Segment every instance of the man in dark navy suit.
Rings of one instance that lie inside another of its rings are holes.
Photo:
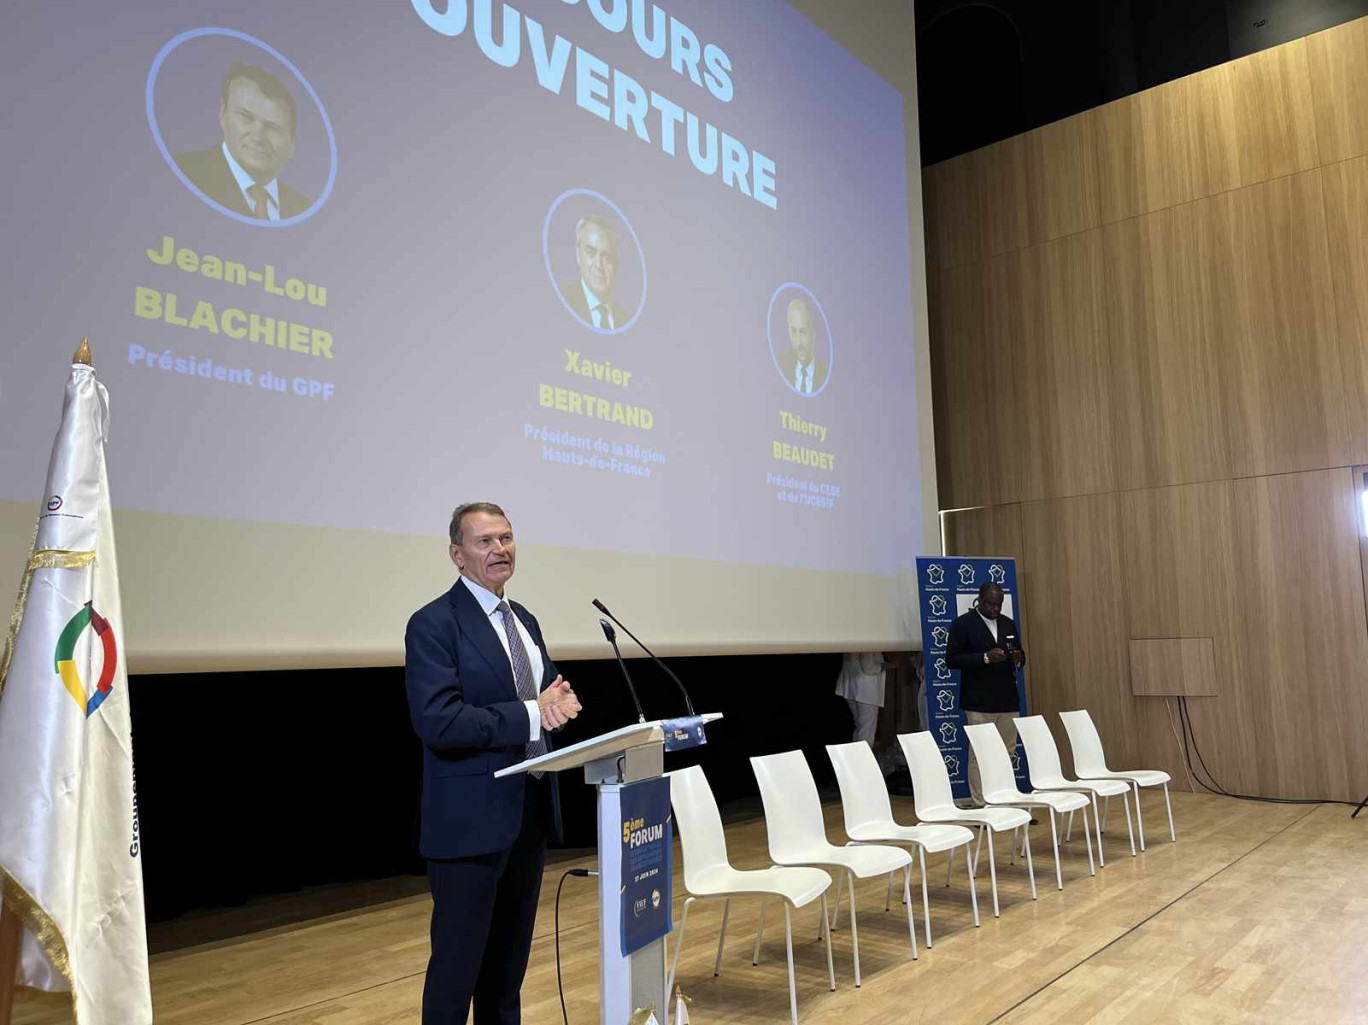
[[[299,215],[311,207],[311,200],[282,182],[278,176],[295,153],[296,109],[292,94],[277,77],[259,67],[235,61],[229,68],[223,83],[219,121],[223,136],[222,142],[206,149],[176,155],[175,160],[181,171],[209,198],[232,211],[262,221],[278,221]]]
[[[1011,618],[1001,614],[1004,593],[999,585],[989,582],[980,587],[974,607],[952,622],[946,646],[946,665],[961,672],[961,704],[969,724],[994,723],[1009,751],[1015,750],[1017,740],[1014,720],[1021,712],[1014,671],[1026,662],[1017,626]],[[984,804],[978,765],[970,749],[969,780],[973,803],[980,807]]]
[[[516,552],[512,529],[502,509],[490,502],[459,505],[451,518],[449,555],[461,574],[452,589],[411,616],[406,633],[406,687],[412,723],[425,748],[420,848],[427,861],[433,901],[430,956],[423,995],[422,1025],[465,1025],[473,1000],[475,1025],[515,1025],[520,1022],[520,991],[529,955],[548,838],[559,835],[559,801],[550,776],[521,774],[495,780],[493,772],[550,750],[549,734],[577,716],[581,706],[569,684],[557,674],[535,618],[522,605],[504,599],[505,585],[514,572]]]

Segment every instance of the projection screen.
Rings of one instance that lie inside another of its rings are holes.
[[[937,550],[910,4],[801,5],[847,29],[858,47],[904,31],[905,71],[897,89],[790,5],[774,0],[550,0],[241,5],[169,0],[128,5],[27,5],[10,13],[0,47],[10,151],[4,346],[0,353],[0,566],[17,582],[35,518],[71,352],[87,334],[113,409],[108,454],[132,669],[139,672],[390,664],[401,660],[405,618],[454,580],[444,537],[451,508],[462,500],[495,500],[509,512],[520,548],[511,594],[537,611],[558,658],[606,654],[590,599],[600,597],[664,654],[907,648],[918,644],[912,571],[916,553]]]

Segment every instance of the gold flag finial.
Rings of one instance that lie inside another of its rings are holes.
[[[73,364],[83,364],[89,366],[93,366],[92,354],[88,342],[88,337],[84,337],[74,355],[72,360]]]

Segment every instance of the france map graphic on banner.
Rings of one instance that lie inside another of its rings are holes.
[[[960,698],[960,672],[949,667],[945,658],[950,626],[958,616],[970,610],[980,587],[990,581],[999,585],[1004,593],[1003,613],[1022,625],[1014,559],[1008,558],[920,556],[916,559],[922,632],[925,647],[927,727],[939,744],[956,799],[969,797],[968,755],[970,751],[964,729],[966,721]],[[1024,753],[1019,745],[1013,756],[1019,787],[1031,788]],[[1023,670],[1015,672],[1021,715],[1027,714]]]

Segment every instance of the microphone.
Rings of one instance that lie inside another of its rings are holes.
[[[606,620],[600,619],[600,624],[606,638],[613,648],[615,655],[623,673],[628,689],[638,714],[638,722],[643,724],[646,720],[636,692],[624,661],[619,650],[614,629]]]
[[[616,618],[606,606],[595,597],[591,602],[595,608],[614,622],[660,667],[675,684],[683,697],[689,718],[697,717],[695,711],[686,689],[675,673],[638,638]],[[611,629],[604,621],[600,620],[606,631]]]

